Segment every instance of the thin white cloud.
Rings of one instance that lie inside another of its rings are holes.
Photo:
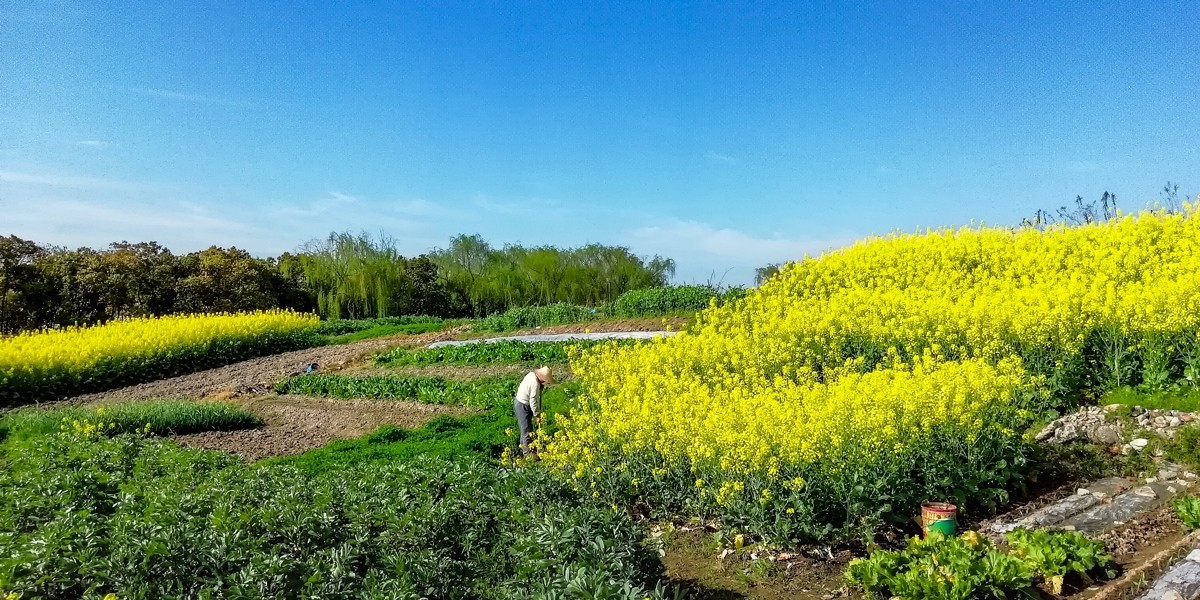
[[[738,162],[737,158],[710,150],[706,153],[704,157],[712,161],[728,163],[733,163]]]
[[[76,142],[77,145],[83,146],[91,148],[102,149],[112,147],[112,144],[108,142],[100,140],[81,140]]]
[[[444,205],[421,198],[414,199],[385,201],[378,203],[382,209],[401,214],[426,217],[441,217],[458,216],[459,212]]]
[[[277,207],[274,211],[278,216],[312,217],[325,215],[343,210],[352,205],[358,204],[360,200],[356,197],[336,191],[328,191],[325,195],[315,200],[301,204],[293,204]]]
[[[249,107],[253,104],[244,100],[205,95],[161,89],[136,87],[131,87],[127,90],[137,93],[158,98],[177,100],[186,102],[236,107]]]
[[[637,248],[645,248],[681,260],[699,253],[726,260],[729,264],[739,266],[762,266],[766,264],[801,259],[805,254],[816,255],[828,249],[844,245],[851,238],[822,240],[812,239],[795,239],[778,236],[760,237],[733,228],[717,228],[705,223],[688,220],[678,220],[667,224],[642,227],[630,231],[627,237]]]
[[[13,184],[19,184],[27,186],[38,186],[72,188],[127,190],[142,189],[147,189],[151,186],[127,181],[87,176],[57,174],[47,173],[35,173],[5,170],[0,170],[0,183]]]
[[[565,207],[559,202],[553,200],[541,198],[527,198],[516,200],[498,200],[482,192],[477,192],[472,200],[473,205],[488,212],[503,215],[519,217],[534,216],[544,217],[551,214],[561,216],[567,212]]]

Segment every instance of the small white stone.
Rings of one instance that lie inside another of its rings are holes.
[[[1090,494],[1092,493],[1088,490],[1084,488],[1081,488],[1077,489],[1076,494],[1080,496],[1085,496]]]
[[[1134,448],[1139,450],[1143,449],[1149,445],[1149,440],[1145,438],[1137,438],[1130,441],[1130,446]]]

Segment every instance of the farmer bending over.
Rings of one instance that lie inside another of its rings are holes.
[[[520,434],[520,442],[522,454],[527,457],[530,453],[530,440],[533,429],[534,419],[540,426],[544,420],[541,408],[541,394],[545,385],[554,383],[549,367],[543,366],[527,374],[519,385],[514,402],[514,410]]]

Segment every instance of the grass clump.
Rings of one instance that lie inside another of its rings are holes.
[[[1200,411],[1200,388],[1187,386],[1170,388],[1166,390],[1147,390],[1125,386],[1115,390],[1104,396],[1101,404],[1119,404],[1127,406],[1140,406],[1147,409],[1162,410]]]
[[[441,331],[451,326],[453,322],[434,317],[422,316],[405,316],[401,317],[392,317],[354,320],[344,319],[324,321],[319,324],[316,331],[324,344],[341,344],[393,335],[416,335]]]
[[[7,438],[24,439],[89,425],[103,424],[105,432],[112,434],[133,433],[149,426],[149,433],[157,435],[183,434],[207,431],[244,429],[262,426],[262,420],[252,413],[226,403],[160,400],[154,401],[111,405],[97,408],[70,407],[47,409],[30,408],[13,411],[0,419],[0,441]]]
[[[439,377],[387,375],[361,377],[331,374],[313,374],[289,378],[276,385],[276,390],[280,393],[343,398],[362,398],[407,399],[430,404],[459,405],[485,408],[502,407],[511,401],[520,380],[520,376],[489,377],[466,382],[450,380]]]
[[[584,306],[566,303],[557,303],[545,306],[516,307],[499,314],[491,315],[482,319],[473,328],[478,331],[501,332],[522,329],[565,324],[585,322],[596,318],[596,310]]]
[[[316,333],[328,336],[337,336],[364,331],[379,327],[390,326],[398,327],[403,326],[418,325],[427,326],[447,323],[442,318],[420,315],[364,319],[336,319],[321,321],[317,327]]]
[[[181,448],[170,442],[133,436],[114,437],[62,434],[1,445],[0,502],[0,593],[26,598],[99,598],[111,593],[120,598],[454,598],[488,600],[557,597],[614,599],[666,597],[661,581],[663,569],[654,548],[644,543],[644,532],[624,513],[589,504],[584,496],[539,469],[503,470],[479,460],[373,464],[311,476],[287,465],[249,465],[222,453]]]
[[[492,341],[434,348],[414,349],[398,348],[378,355],[375,359],[378,364],[391,365],[429,365],[438,364],[461,365],[505,364],[540,364],[565,363],[568,359],[567,348],[573,346],[587,348],[604,344],[631,345],[644,340],[577,340],[566,342],[527,342],[512,340]]]

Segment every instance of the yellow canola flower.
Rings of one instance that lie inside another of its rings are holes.
[[[818,481],[810,475],[868,474],[867,465],[896,464],[930,450],[935,431],[966,444],[1020,442],[1021,425],[1032,416],[1023,403],[1047,399],[1054,388],[1086,368],[1084,350],[1100,336],[1113,336],[1117,348],[1133,347],[1148,367],[1158,363],[1200,377],[1200,214],[1193,205],[1180,214],[1142,213],[1082,227],[1012,228],[971,227],[867,239],[848,248],[792,263],[739,302],[704,309],[682,335],[638,346],[603,345],[570,352],[571,369],[585,389],[571,417],[542,453],[545,461],[587,479],[596,467],[637,455],[694,469],[697,495],[709,490],[720,506],[740,501],[741,482],[780,479],[786,489],[805,494]]]
[[[14,390],[37,390],[49,383],[60,383],[69,388],[71,383],[98,376],[112,377],[128,370],[135,370],[159,360],[190,356],[206,356],[233,345],[252,343],[270,346],[273,341],[288,339],[317,325],[319,319],[314,315],[281,310],[240,313],[191,314],[160,317],[123,319],[92,327],[71,327],[55,330],[28,332],[0,339],[0,393],[7,387]]]

